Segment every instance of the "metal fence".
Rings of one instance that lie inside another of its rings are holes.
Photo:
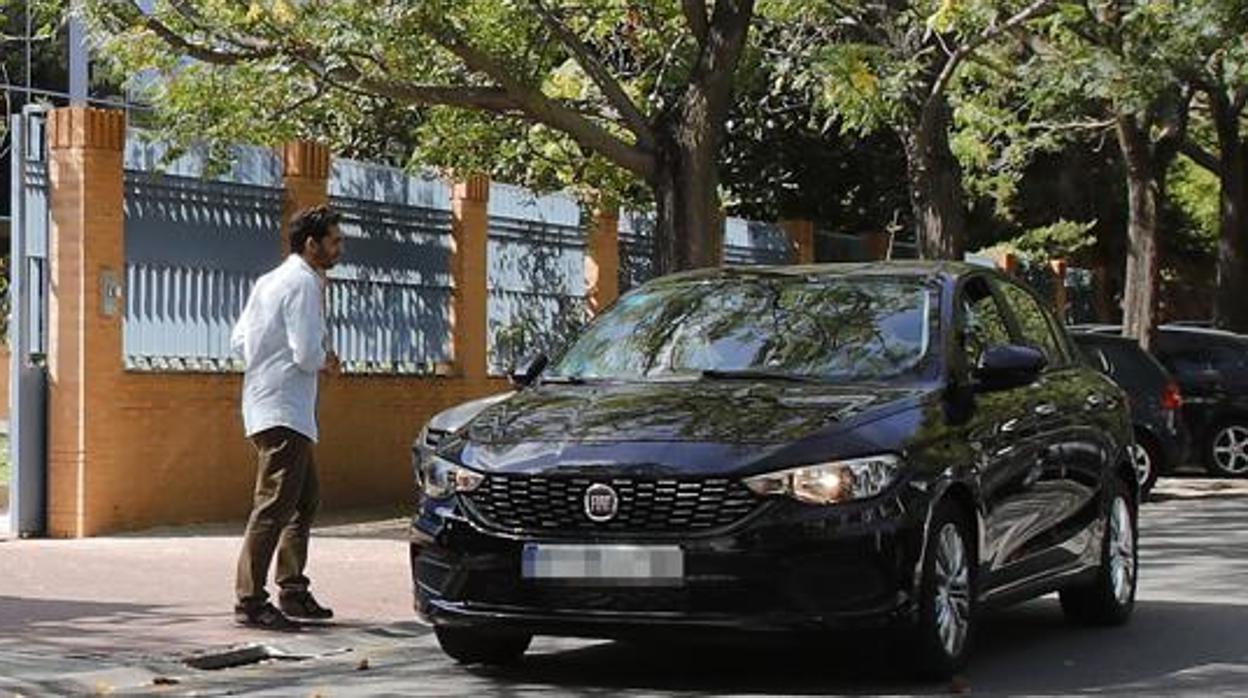
[[[780,265],[792,263],[795,255],[790,241],[784,230],[775,224],[752,221],[738,218],[727,218],[724,227],[724,236],[723,259],[726,264],[749,265],[757,264],[766,265]]]
[[[656,276],[655,257],[655,222],[653,214],[638,211],[620,210],[618,222],[619,263],[619,292],[623,293],[634,287],[638,286]]]
[[[504,372],[532,353],[557,354],[576,333],[588,318],[584,269],[586,234],[581,207],[574,198],[561,194],[538,196],[522,188],[497,183],[491,185],[489,204],[488,275],[488,354],[490,371],[495,374]]]
[[[166,148],[131,131],[127,139],[124,186],[126,286],[123,331],[123,354],[127,369],[157,371],[227,371],[241,368],[229,348],[229,334],[257,277],[278,264],[282,194],[279,161],[269,149],[238,147],[232,167],[213,176],[207,159],[200,153],[188,153],[168,163]]]
[[[327,302],[327,322],[331,340],[348,373],[431,373],[438,363],[450,361],[451,309],[453,298],[451,263],[453,244],[449,186],[440,179],[410,175],[400,170],[340,159],[334,163],[329,184],[331,205],[341,214],[345,248],[342,261],[330,274],[332,281]]]

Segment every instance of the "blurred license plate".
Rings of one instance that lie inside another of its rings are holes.
[[[632,584],[658,584],[667,585],[680,584],[684,578],[683,553],[679,546],[598,545],[533,544],[524,545],[522,559],[522,576],[527,579],[543,580]]]

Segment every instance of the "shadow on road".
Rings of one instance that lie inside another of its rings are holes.
[[[986,616],[971,668],[965,678],[974,693],[1053,695],[1156,692],[1167,687],[1208,694],[1242,689],[1248,670],[1248,606],[1154,602],[1141,604],[1131,624],[1122,628],[1084,628],[1067,625],[1055,600],[1048,598]],[[793,642],[777,640],[721,640],[713,644],[684,642],[674,639],[648,644],[606,643],[571,650],[542,652],[542,645],[518,666],[503,670],[471,670],[478,679],[492,679],[503,696],[509,686],[543,684],[580,694],[608,695],[627,690],[708,693],[742,692],[769,695],[861,694],[946,692],[948,686],[917,683],[905,676],[906,657],[891,653],[884,639],[841,636]]]

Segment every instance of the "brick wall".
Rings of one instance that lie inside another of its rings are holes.
[[[171,524],[240,519],[249,512],[255,473],[254,454],[243,436],[240,412],[241,375],[126,372],[122,361],[122,313],[108,313],[99,293],[104,279],[125,270],[121,151],[125,124],[120,112],[73,107],[54,110],[50,119],[51,250],[50,257],[48,526],[50,536],[85,536]],[[411,502],[410,446],[422,424],[436,412],[469,399],[507,389],[506,381],[487,378],[485,343],[488,179],[473,176],[454,188],[454,317],[451,325],[453,361],[448,375],[435,377],[349,376],[322,378],[319,414],[321,441],[316,450],[325,510]],[[317,144],[301,143],[284,148],[285,215],[326,199],[329,153]],[[587,262],[587,274],[616,276],[613,257]],[[612,301],[613,288],[596,290],[602,304]]]

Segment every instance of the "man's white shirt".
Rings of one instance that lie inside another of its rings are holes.
[[[302,257],[292,253],[284,263],[258,280],[232,333],[231,344],[233,351],[243,359],[245,367],[242,403],[244,426],[248,438],[273,427],[286,427],[306,436],[315,443],[318,438],[316,415],[318,373],[326,363],[325,328],[320,277]]]

